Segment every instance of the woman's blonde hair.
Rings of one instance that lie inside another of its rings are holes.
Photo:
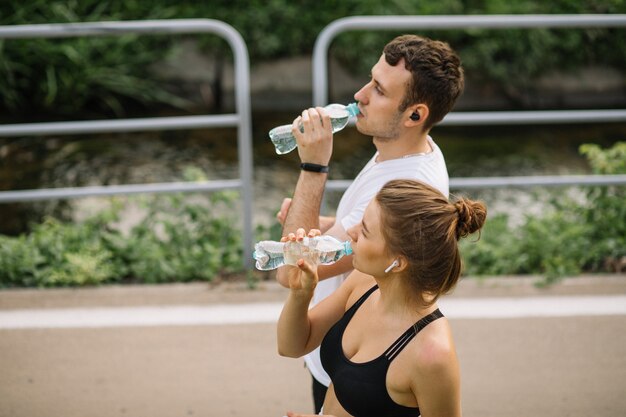
[[[458,240],[480,230],[485,223],[487,212],[486,206],[481,202],[460,198],[453,202],[449,201],[437,190],[431,186],[415,180],[392,180],[385,184],[376,196],[376,200],[381,210],[381,229],[386,242],[389,254],[395,256],[400,255],[406,258],[409,265],[405,271],[411,285],[416,291],[424,304],[434,303],[438,297],[454,288],[461,274],[462,264],[458,246]]]

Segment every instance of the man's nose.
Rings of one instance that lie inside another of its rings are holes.
[[[367,102],[367,98],[365,92],[367,85],[364,86],[354,94],[354,99],[361,103]]]

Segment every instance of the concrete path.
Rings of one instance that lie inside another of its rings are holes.
[[[275,321],[286,291],[267,281],[253,291],[240,284],[199,284],[81,289],[0,291],[0,417],[77,416],[282,416],[287,409],[310,413],[309,375],[300,360],[278,357],[275,347]],[[626,416],[626,275],[616,276],[571,278],[545,290],[534,287],[532,278],[465,279],[453,294],[439,303],[452,324],[462,368],[464,417],[555,416]]]

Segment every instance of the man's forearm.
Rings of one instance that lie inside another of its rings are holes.
[[[324,234],[334,225],[335,221],[335,217],[325,216],[320,216],[319,219],[319,228],[323,235]]]
[[[283,226],[283,235],[290,233],[294,233],[299,228],[304,228],[307,233],[311,229],[320,229],[319,213],[325,185],[328,174],[304,171],[301,171],[299,179],[295,189],[293,198]]]
[[[327,176],[325,173],[317,173],[305,171],[301,171],[291,204],[283,226],[283,237],[290,233],[295,233],[298,228],[304,228],[306,233],[311,229],[320,229],[319,214],[320,208]],[[279,283],[285,287],[289,287],[289,273],[297,273],[297,268],[290,266],[283,266],[278,269],[276,278]]]

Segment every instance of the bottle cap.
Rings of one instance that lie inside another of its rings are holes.
[[[345,241],[344,244],[345,255],[351,255],[353,252],[351,245],[351,241]]]
[[[357,103],[351,103],[346,106],[346,109],[351,116],[357,116],[360,112],[359,108]]]

